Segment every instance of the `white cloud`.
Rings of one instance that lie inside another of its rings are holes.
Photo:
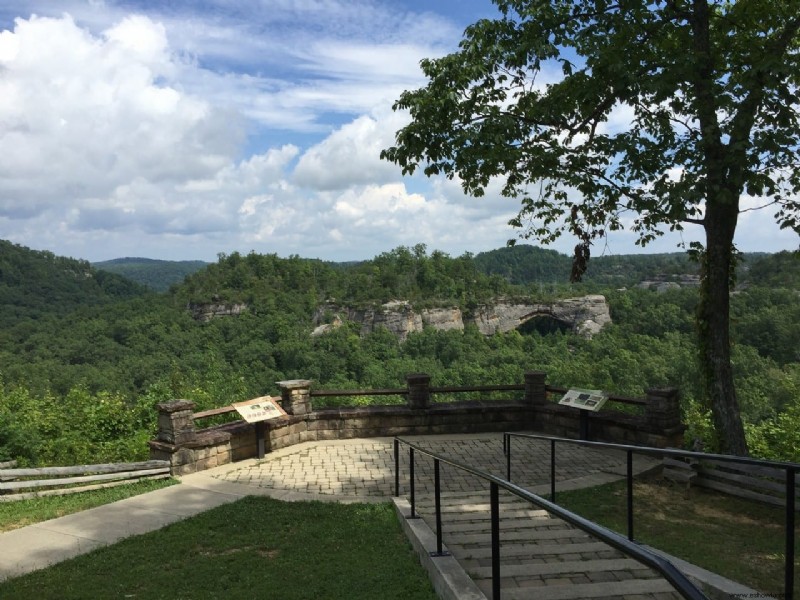
[[[95,260],[124,256],[212,259],[219,252],[252,250],[341,260],[364,259],[397,246],[423,243],[454,255],[499,247],[516,234],[506,223],[519,209],[518,201],[500,196],[501,181],[493,181],[483,198],[465,197],[457,180],[421,177],[401,178],[399,167],[379,159],[380,150],[393,144],[395,133],[409,118],[390,109],[401,92],[424,84],[418,65],[420,58],[438,56],[455,48],[465,23],[494,10],[488,2],[432,3],[430,12],[458,5],[458,15],[441,16],[413,9],[411,4],[381,0],[288,0],[244,3],[224,0],[172,3],[125,3],[115,0],[7,0],[0,11],[0,60],[0,237],[37,248]],[[739,234],[748,240],[755,231],[763,243],[787,239],[770,233],[768,211],[744,214]],[[630,115],[617,111],[607,127],[622,127]],[[616,250],[630,251],[630,235],[622,234]],[[539,86],[558,76],[549,68],[539,77]],[[567,252],[574,243],[570,239],[559,249]]]
[[[5,157],[0,166],[0,203],[14,202],[23,190],[16,188],[15,182],[24,181],[24,186],[35,187],[43,205],[53,206],[107,195],[123,183],[139,178],[153,182],[179,180],[226,164],[236,144],[235,126],[201,99],[183,94],[177,87],[156,81],[170,74],[173,66],[162,27],[144,17],[126,19],[100,39],[79,28],[69,16],[58,19],[42,18],[18,19],[14,30],[1,33],[3,118],[0,124],[0,153]]]
[[[380,120],[367,116],[362,116],[335,131],[321,142],[305,152],[298,162],[294,172],[294,180],[298,185],[320,190],[330,190],[343,189],[353,185],[387,182],[400,179],[400,173],[397,166],[380,159],[381,150],[391,145],[394,141],[394,132],[408,120],[402,115],[391,113]]]

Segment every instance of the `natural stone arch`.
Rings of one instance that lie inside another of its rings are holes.
[[[527,334],[537,332],[541,335],[547,335],[559,332],[575,331],[576,327],[575,323],[564,320],[557,317],[550,308],[534,312],[520,319],[520,324],[515,328],[522,334]]]
[[[410,333],[429,327],[440,330],[463,330],[466,324],[475,324],[480,332],[487,336],[510,331],[519,328],[522,323],[543,314],[568,325],[574,331],[586,337],[591,337],[611,321],[609,309],[604,296],[599,294],[547,303],[535,304],[511,303],[500,301],[491,305],[480,306],[467,316],[457,307],[428,309],[416,313],[408,302],[392,302],[376,308],[358,310],[350,307],[326,305],[318,310],[313,323],[317,326],[312,335],[322,335],[345,320],[360,324],[362,336],[379,327],[384,327],[404,341]],[[336,314],[337,318],[333,324],[324,322],[322,316],[328,313]]]

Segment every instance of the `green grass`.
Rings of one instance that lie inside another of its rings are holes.
[[[402,531],[391,504],[337,504],[314,502],[286,503],[263,497],[249,497],[155,531],[0,584],[0,599],[65,600],[82,598],[188,599],[293,599],[435,600],[435,593]]]
[[[784,578],[784,509],[766,505],[695,487],[687,491],[685,486],[654,477],[634,483],[634,536],[636,540],[769,595],[782,596]],[[627,536],[626,495],[625,481],[593,488],[557,493],[557,504]],[[795,588],[800,590],[800,560],[795,566]]]
[[[0,502],[0,532],[12,530],[39,522],[78,512],[176,484],[178,480],[170,479],[142,481],[114,487],[83,492],[62,496],[42,496],[32,499],[7,502]]]

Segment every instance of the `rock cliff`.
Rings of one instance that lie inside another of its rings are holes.
[[[247,305],[242,303],[209,303],[207,304],[189,304],[187,308],[191,312],[194,319],[202,322],[206,322],[216,317],[231,316],[236,316],[248,309]]]
[[[463,330],[466,324],[474,323],[485,336],[506,332],[517,328],[529,320],[543,315],[565,323],[582,336],[591,337],[612,321],[604,295],[592,295],[543,304],[513,304],[501,302],[491,305],[478,307],[470,316],[466,316],[457,307],[449,308],[425,309],[416,313],[408,302],[390,302],[378,308],[356,309],[344,306],[327,305],[318,309],[314,319],[315,329],[311,335],[321,335],[347,321],[360,324],[362,336],[382,326],[404,341],[410,333],[421,330],[426,326],[441,330]],[[323,323],[327,315],[331,322]]]

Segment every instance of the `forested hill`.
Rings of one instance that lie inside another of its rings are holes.
[[[584,282],[597,285],[632,286],[646,280],[680,280],[683,276],[699,274],[699,265],[684,252],[660,254],[602,255],[590,259]],[[524,285],[534,283],[568,283],[572,261],[571,257],[556,251],[528,245],[517,245],[477,254],[474,259],[477,269],[487,275],[499,275],[513,284]],[[739,283],[785,288],[800,289],[800,255],[789,252],[780,252],[776,254],[748,253],[742,255],[737,272]]]
[[[106,261],[92,263],[93,268],[118,274],[158,292],[167,292],[172,285],[182,282],[185,277],[206,267],[208,263],[199,260],[189,261],[175,261],[125,257]]]
[[[94,269],[87,261],[57,256],[47,251],[35,251],[0,239],[0,324],[7,325],[28,317],[36,318],[42,314],[65,314],[80,306],[91,306],[111,303],[145,294],[146,290],[141,286],[121,276]]]
[[[691,435],[711,439],[708,416],[702,409],[694,325],[697,289],[666,285],[662,294],[635,286],[641,279],[667,281],[694,266],[678,255],[599,258],[592,264],[610,283],[567,284],[569,256],[525,246],[482,254],[452,257],[421,245],[398,248],[359,263],[341,264],[290,256],[231,253],[191,275],[165,293],[156,293],[112,273],[96,270],[88,263],[0,241],[0,456],[63,464],[143,459],[155,422],[154,403],[176,398],[191,398],[200,410],[276,392],[275,381],[310,378],[321,389],[397,388],[409,372],[428,372],[437,386],[521,382],[526,369],[544,369],[551,385],[600,389],[636,396],[649,387],[678,386]],[[800,458],[800,356],[795,342],[800,334],[800,260],[792,253],[745,257],[732,307],[733,353],[742,414],[758,454],[771,457]],[[323,336],[312,337],[313,316],[342,304],[367,308],[392,300],[409,300],[415,307],[460,306],[465,313],[500,297],[544,301],[594,292],[605,294],[614,322],[589,341],[569,331],[536,327],[485,337],[475,328],[447,331],[428,329],[412,334],[402,343],[384,328],[365,334],[357,323],[345,323]],[[192,303],[245,304],[235,317],[197,320]]]

